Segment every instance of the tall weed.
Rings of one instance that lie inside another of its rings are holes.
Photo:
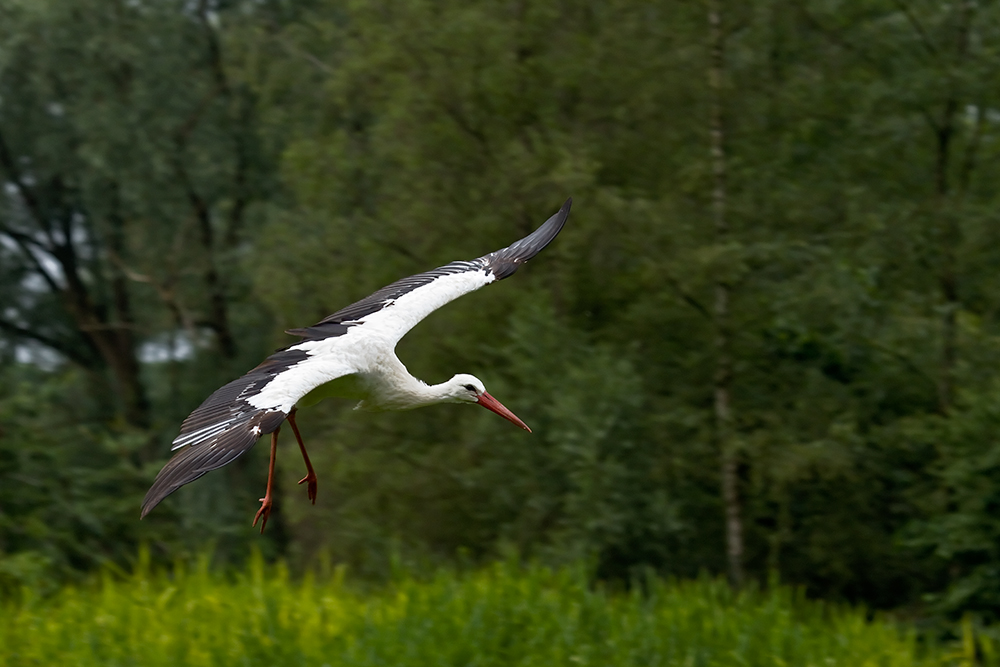
[[[651,578],[629,592],[610,592],[592,585],[583,567],[556,569],[507,561],[467,574],[442,569],[423,578],[401,573],[393,583],[375,592],[362,592],[344,584],[342,570],[293,581],[284,565],[267,566],[259,556],[241,573],[229,577],[211,569],[207,556],[188,569],[179,565],[170,572],[152,572],[144,558],[130,576],[107,574],[87,587],[67,588],[48,600],[25,595],[2,610],[0,666],[42,665],[161,666],[408,665],[530,666],[641,665],[675,665],[909,667],[962,659],[933,653],[921,657],[914,634],[883,620],[868,620],[864,611],[805,600],[797,590],[784,587],[735,593],[722,581],[705,578],[680,583]]]

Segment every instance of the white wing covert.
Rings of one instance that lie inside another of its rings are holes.
[[[557,213],[552,216],[533,233],[507,247],[470,261],[456,261],[426,272],[413,275],[395,282],[356,302],[334,313],[313,326],[288,330],[287,333],[309,339],[320,339],[344,335],[353,327],[362,326],[366,332],[382,332],[394,345],[414,326],[432,312],[458,297],[510,276],[523,264],[532,258],[557,236],[569,215],[572,199],[568,199]]]

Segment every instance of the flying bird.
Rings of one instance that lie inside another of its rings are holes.
[[[559,211],[528,236],[507,247],[470,261],[455,261],[432,270],[401,279],[336,312],[312,326],[286,331],[302,340],[273,354],[249,372],[217,390],[186,418],[172,446],[176,453],[163,467],[143,500],[140,517],[144,517],[171,492],[211,471],[228,464],[250,449],[262,435],[271,434],[270,462],[266,491],[252,525],[260,520],[262,533],[273,505],[273,482],[277,442],[281,425],[287,420],[296,438],[308,473],[298,484],[307,484],[308,498],[316,504],[317,479],[295,421],[296,409],[313,405],[326,397],[360,398],[359,409],[376,411],[412,409],[442,403],[475,403],[530,431],[529,427],[487,392],[482,382],[472,375],[458,374],[442,384],[428,385],[410,374],[394,352],[395,345],[414,326],[438,308],[463,295],[509,276],[557,237],[569,214],[572,200],[568,199]]]

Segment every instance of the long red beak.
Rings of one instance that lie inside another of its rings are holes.
[[[499,415],[530,433],[531,429],[515,415],[487,392],[484,391],[477,400],[477,403],[483,407]]]

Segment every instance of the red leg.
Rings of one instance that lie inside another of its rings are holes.
[[[298,408],[293,408],[289,414],[287,420],[291,426],[296,438],[305,464],[307,469],[307,475],[297,483],[300,484],[307,483],[307,495],[315,506],[317,491],[317,478],[296,424],[294,419]]]
[[[265,497],[260,499],[262,505],[256,514],[252,526],[255,527],[259,519],[262,518],[261,531],[262,535],[272,507],[272,494],[278,436],[280,431],[280,426],[272,433],[269,468],[269,473],[267,483]]]

